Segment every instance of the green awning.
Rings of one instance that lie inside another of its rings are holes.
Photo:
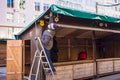
[[[77,10],[68,8],[55,5],[52,5],[51,8],[52,12],[59,14],[63,14],[63,15],[75,17],[82,18],[90,19],[99,20],[110,22],[116,23],[120,23],[120,18],[110,17],[111,16],[97,14],[88,12]]]
[[[88,19],[95,20],[99,20],[113,23],[120,23],[120,18],[117,18],[104,15],[97,14],[83,11],[72,9],[60,6],[56,5],[51,5],[51,7],[46,11],[41,14],[35,19],[30,23],[28,24],[30,25],[28,25],[21,31],[16,35],[21,35],[23,33],[28,29],[38,20],[51,10],[53,13],[62,14],[66,16],[68,16],[80,18]]]

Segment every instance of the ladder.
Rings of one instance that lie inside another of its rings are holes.
[[[53,72],[48,59],[43,46],[41,41],[39,37],[36,37],[35,40],[35,44],[37,49],[34,55],[33,61],[31,66],[30,73],[28,79],[29,80],[33,80],[31,79],[33,75],[35,77],[35,80],[38,80],[39,66],[42,65],[45,75],[49,72],[49,74],[51,74],[53,80],[56,80],[55,73]],[[37,73],[33,74],[33,70],[35,63],[36,58],[38,61],[36,71],[36,72]],[[40,48],[41,48],[41,49],[40,50]]]

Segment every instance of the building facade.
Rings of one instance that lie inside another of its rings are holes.
[[[119,4],[120,2],[120,0],[105,0],[101,2],[101,0],[2,0],[0,4],[1,4],[0,7],[0,19],[1,17],[0,22],[0,38],[14,38],[14,36],[12,36],[21,30],[21,29],[27,25],[34,19],[43,12],[47,10],[51,4],[56,4],[62,6],[64,6],[70,8],[86,11],[95,13],[97,12],[99,14],[103,14],[115,17],[120,18],[120,5],[111,6],[109,7],[105,5]],[[103,5],[100,5],[101,4]]]
[[[48,1],[44,0],[2,0],[0,4],[0,19],[1,17],[0,22],[0,38],[14,38],[14,36],[13,35],[18,33],[22,28],[26,26],[34,19],[44,11],[46,11],[49,7],[52,1],[53,0],[46,0]]]
[[[80,10],[91,12],[100,14],[105,15],[112,16],[113,17],[120,18],[120,0],[56,0],[55,4],[57,4],[62,6],[66,6],[70,8],[74,8]]]

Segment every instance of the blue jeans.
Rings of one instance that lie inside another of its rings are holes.
[[[44,49],[46,53],[46,57],[47,56],[49,62],[53,72],[55,72],[56,71],[53,65],[50,55],[51,54],[49,49],[48,51],[45,47]]]

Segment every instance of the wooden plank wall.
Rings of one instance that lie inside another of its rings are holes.
[[[29,76],[30,70],[31,65],[30,67],[31,64],[31,57],[30,53],[31,49],[30,51],[31,44],[30,46],[30,40],[25,40],[24,43],[24,51],[25,49],[24,53],[25,51],[23,58],[24,56],[24,74],[25,76]]]
[[[114,67],[113,65],[114,68],[115,73],[116,72],[120,72],[120,59],[115,59],[114,62]]]
[[[1,41],[0,44],[0,66],[6,66],[6,48],[7,44],[6,46],[6,41]]]
[[[70,60],[70,62],[56,63],[54,64],[56,69],[57,74],[55,75],[57,79],[58,80],[75,80],[73,79],[78,80],[82,80],[87,79],[89,80],[89,78],[93,78],[96,74],[94,70],[94,65],[95,63],[91,61],[87,60],[82,60],[84,61],[75,61],[71,62]],[[120,58],[108,58],[104,59],[97,59],[97,69],[98,73],[97,71],[98,75],[96,76],[102,76],[111,74],[118,73],[120,72]],[[49,74],[46,75],[46,80],[53,80],[52,76]]]
[[[98,65],[98,69],[97,67],[98,73],[98,74],[102,74],[109,73],[113,72],[113,61],[101,61],[97,63]]]
[[[85,63],[81,64],[75,64],[73,69],[74,71],[73,75],[74,79],[84,78],[87,77],[94,76],[94,65],[93,64],[95,63]]]
[[[7,78],[6,76],[7,80],[22,80],[22,40],[8,40],[7,43]]]
[[[98,54],[97,58],[119,58],[120,56],[120,38],[115,37],[113,38],[108,37],[108,38],[103,39],[100,41],[98,42],[102,44],[97,44],[97,54]]]
[[[78,56],[78,53],[82,51],[86,51],[87,53],[87,59],[92,59],[93,50],[92,45],[92,44],[91,40],[87,39],[78,39],[80,38],[76,39],[71,39],[61,38],[57,38],[59,52],[58,53],[58,61],[72,61],[77,60]],[[70,44],[68,47],[68,40],[70,40]],[[69,55],[70,53],[70,58],[69,60]],[[70,52],[69,53],[69,48],[70,48]]]

